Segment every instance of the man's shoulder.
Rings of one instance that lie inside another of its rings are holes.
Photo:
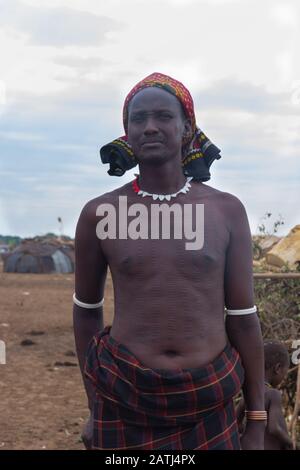
[[[118,198],[120,196],[129,194],[131,187],[132,182],[129,182],[113,190],[104,193],[88,201],[85,205],[86,209],[94,208],[100,204],[107,203],[114,203]]]
[[[129,182],[113,190],[104,193],[86,202],[82,210],[82,214],[86,216],[86,217],[90,217],[94,218],[96,214],[96,211],[99,205],[104,204],[113,204],[117,203],[119,196],[129,194],[130,187],[132,183]]]
[[[213,197],[218,203],[222,205],[222,209],[224,210],[233,211],[244,209],[244,205],[243,204],[239,198],[233,194],[228,192],[222,191],[206,184],[201,183],[205,190],[206,195]]]

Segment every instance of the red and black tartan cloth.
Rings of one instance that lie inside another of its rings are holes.
[[[106,450],[120,450],[125,449],[148,450],[158,449],[179,450],[193,449],[210,450],[240,449],[239,435],[233,403],[233,398],[240,390],[245,375],[242,366],[238,352],[228,344],[222,353],[210,364],[203,367],[191,369],[152,369],[145,366],[123,345],[110,336],[110,325],[93,338],[88,348],[85,369],[85,374],[92,382],[96,390],[96,396],[93,412],[93,449]]]

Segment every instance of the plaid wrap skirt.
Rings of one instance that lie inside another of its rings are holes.
[[[152,369],[144,365],[130,352],[126,346],[116,341],[109,333],[111,327],[107,326],[93,338],[88,348],[85,369],[85,374],[95,387],[95,399],[93,413],[93,449],[108,450],[124,450],[128,449],[145,450],[161,449],[170,450],[185,450],[189,449],[210,450],[240,449],[239,436],[233,402],[233,398],[240,390],[245,376],[238,352],[228,344],[220,355],[209,364],[198,368],[186,369]]]

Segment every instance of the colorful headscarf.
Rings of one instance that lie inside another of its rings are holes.
[[[128,170],[136,166],[137,162],[131,146],[128,142],[128,106],[133,97],[141,90],[148,87],[159,87],[175,96],[181,104],[185,115],[191,122],[191,132],[185,139],[183,146],[185,149],[182,162],[183,171],[186,176],[192,176],[195,180],[202,181],[206,181],[210,179],[210,175],[209,168],[213,161],[221,158],[220,151],[207,137],[196,124],[193,99],[186,87],[180,82],[166,75],[159,73],[153,73],[141,81],[130,91],[125,100],[123,110],[123,122],[125,135],[114,140],[100,149],[101,159],[103,163],[109,163],[110,167],[108,171],[109,175],[121,176]]]

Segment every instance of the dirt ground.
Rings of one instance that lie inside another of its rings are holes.
[[[0,265],[0,339],[6,343],[6,364],[0,364],[0,450],[23,449],[84,449],[80,436],[81,428],[88,414],[86,400],[75,350],[72,326],[72,297],[75,277],[71,274],[57,274],[45,275],[3,273]],[[111,278],[108,279],[105,295],[105,324],[111,323],[113,312],[113,292]]]

